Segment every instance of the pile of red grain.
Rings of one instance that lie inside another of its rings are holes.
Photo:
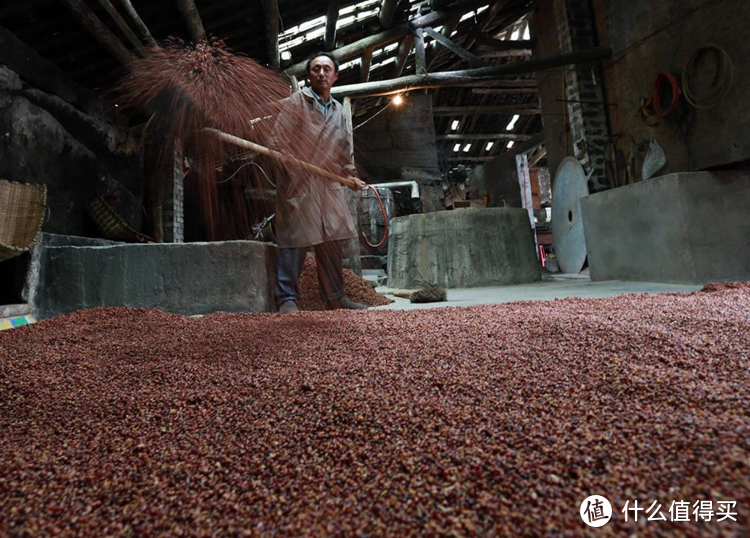
[[[316,267],[315,260],[308,257],[305,261],[303,271],[300,277],[300,287],[301,297],[298,305],[301,310],[310,311],[326,310],[325,304],[321,296]],[[369,283],[349,269],[344,269],[344,285],[347,297],[353,301],[364,304],[369,307],[379,306],[389,304],[394,301],[376,292]]]
[[[399,536],[637,536],[750,536],[750,286],[721,285],[708,292],[529,302],[433,310],[303,312],[295,315],[218,313],[195,319],[146,309],[93,309],[0,333],[0,536]],[[586,527],[579,514],[584,499],[596,493],[612,502],[613,519],[599,530]],[[726,501],[736,521],[716,516],[698,521],[692,506],[701,500],[717,513]],[[685,522],[671,522],[675,502],[689,503]]]

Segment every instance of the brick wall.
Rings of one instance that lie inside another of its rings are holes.
[[[566,95],[571,134],[573,142],[574,155],[582,164],[587,174],[592,174],[588,185],[592,193],[609,189],[606,173],[605,154],[609,138],[609,128],[599,65],[580,64],[575,66],[568,66],[564,70]],[[592,8],[589,0],[554,0],[554,6],[561,51],[565,53],[591,48],[598,45]]]

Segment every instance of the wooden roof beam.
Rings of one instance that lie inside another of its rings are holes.
[[[99,4],[105,9],[118,27],[128,39],[133,46],[140,52],[142,52],[144,48],[143,44],[131,29],[114,6],[112,4],[109,0],[98,0]]]
[[[454,133],[450,134],[440,135],[436,136],[436,140],[440,141],[443,140],[479,140],[496,141],[500,140],[507,141],[525,141],[530,139],[531,135],[510,133],[488,134],[477,134]]]
[[[270,65],[276,68],[280,67],[279,39],[278,41],[279,27],[279,12],[277,0],[262,0],[263,14],[264,12],[266,50]]]
[[[464,60],[478,67],[487,67],[487,64],[478,57],[467,50],[457,45],[447,37],[442,34],[437,32],[430,27],[425,27],[423,31],[434,39],[441,45],[449,50]]]
[[[192,40],[196,43],[207,42],[207,37],[200,15],[196,6],[194,0],[176,0],[177,6],[189,30]]]
[[[325,50],[332,50],[335,48],[336,40],[336,28],[339,14],[340,4],[340,0],[329,0],[328,5],[325,34],[325,39],[324,46]]]
[[[392,26],[394,14],[399,0],[382,0],[381,6],[379,14],[379,19],[380,25],[383,29],[387,29]]]
[[[362,97],[392,94],[408,90],[455,86],[478,86],[482,83],[506,76],[526,74],[558,67],[581,63],[596,62],[612,55],[612,47],[597,47],[554,56],[533,58],[527,61],[508,63],[498,66],[459,71],[452,71],[400,77],[389,80],[338,86],[334,86],[331,93],[336,98],[349,96],[354,97]]]
[[[120,0],[147,45],[153,47],[157,46],[157,44],[147,27],[134,8],[130,0]]]
[[[467,106],[453,106],[433,107],[433,116],[469,116],[493,114],[516,115],[537,115],[541,114],[541,109],[537,103],[531,103],[529,104],[501,105]]]
[[[123,64],[126,65],[138,58],[128,49],[124,45],[94,13],[82,0],[62,0],[66,6],[86,30]]]

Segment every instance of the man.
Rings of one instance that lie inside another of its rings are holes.
[[[276,231],[279,254],[275,295],[277,306],[280,313],[296,312],[300,294],[299,280],[307,250],[314,248],[321,293],[328,309],[367,309],[365,305],[351,301],[344,293],[341,242],[358,237],[343,191],[344,187],[330,179],[316,176],[287,161],[283,168],[284,173],[277,183],[276,216]],[[331,88],[338,78],[339,63],[330,53],[318,53],[309,60],[307,66],[309,86],[285,100],[275,126],[272,143],[283,153],[311,163],[349,179],[353,190],[364,188],[366,183],[356,177],[356,169],[352,163],[352,148],[346,130],[342,104],[330,97]]]

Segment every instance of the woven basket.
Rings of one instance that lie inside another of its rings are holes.
[[[136,243],[154,243],[153,239],[134,230],[114,211],[103,197],[97,197],[89,204],[89,212],[104,238],[116,241]]]
[[[28,252],[33,246],[40,235],[45,213],[47,189],[45,185],[30,185],[0,180],[0,262]]]

